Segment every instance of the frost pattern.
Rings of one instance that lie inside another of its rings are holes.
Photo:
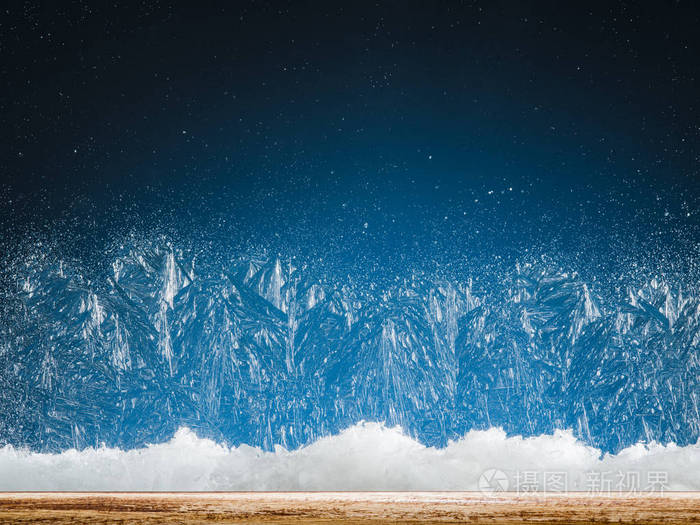
[[[694,444],[700,435],[700,351],[700,296],[690,287],[656,278],[608,289],[582,279],[576,273],[544,262],[518,265],[497,275],[467,275],[460,281],[417,275],[382,285],[310,277],[309,267],[279,258],[252,257],[205,264],[167,244],[128,249],[111,264],[109,273],[90,279],[69,263],[28,263],[4,301],[0,326],[1,442],[45,452],[104,445],[128,449],[167,440],[183,425],[203,436],[230,445],[245,444],[272,451],[277,444],[293,450],[365,420],[401,427],[410,437],[430,446],[442,446],[471,430],[501,427],[510,435],[536,436],[570,428],[577,439],[606,451],[617,451],[640,442]]]

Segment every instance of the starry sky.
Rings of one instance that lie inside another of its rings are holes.
[[[447,263],[468,258],[515,257],[537,250],[598,259],[601,264],[649,253],[654,259],[686,254],[700,242],[698,210],[700,195],[700,7],[694,2],[639,3],[613,2],[229,2],[185,7],[165,2],[68,2],[9,2],[0,14],[0,225],[5,250],[30,235],[60,236],[66,256],[94,257],[127,231],[147,235],[157,231],[218,244],[254,245],[277,252],[336,256],[365,270]]]

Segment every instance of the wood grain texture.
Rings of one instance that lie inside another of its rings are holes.
[[[569,523],[700,524],[700,493],[673,493],[627,497],[614,495],[592,496],[584,494],[528,495],[506,494],[490,497],[475,493],[414,492],[384,493],[358,493],[0,493],[0,523],[95,524],[99,523],[146,524],[189,523],[197,524],[218,523],[273,523],[277,524],[320,523],[471,523],[508,524],[537,523],[542,524]]]

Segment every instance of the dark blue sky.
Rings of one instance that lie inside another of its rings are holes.
[[[234,244],[249,244],[287,253],[339,254],[339,258],[380,267],[427,260],[443,263],[465,257],[522,254],[530,248],[610,259],[622,252],[684,252],[697,244],[700,141],[700,34],[700,8],[690,1],[659,4],[523,2],[349,2],[237,2],[232,6],[185,8],[158,1],[113,7],[74,2],[40,6],[19,2],[4,8],[1,25],[0,158],[3,239],[11,243],[35,231],[64,235],[66,253],[95,254],[129,229],[146,234],[154,230]]]

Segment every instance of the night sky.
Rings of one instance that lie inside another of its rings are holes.
[[[256,246],[273,252],[336,259],[351,267],[399,272],[413,266],[443,266],[469,258],[517,258],[533,251],[620,265],[646,254],[660,267],[670,258],[686,260],[698,244],[700,184],[700,7],[693,2],[640,3],[584,2],[222,2],[226,7],[182,7],[163,2],[135,2],[130,6],[65,1],[7,3],[0,16],[0,223],[5,251],[27,238],[59,238],[64,257],[97,258],[128,233],[148,236],[157,232],[216,245]]]

